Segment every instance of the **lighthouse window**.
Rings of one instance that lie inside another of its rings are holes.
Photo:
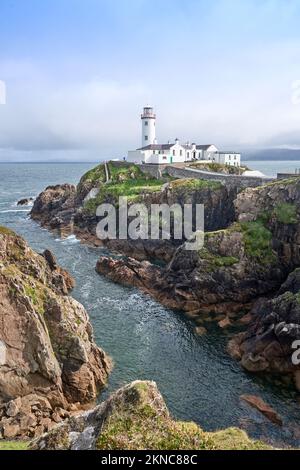
[[[145,121],[145,126],[148,126],[148,121]]]
[[[146,134],[145,139],[145,141],[148,141],[148,136]]]

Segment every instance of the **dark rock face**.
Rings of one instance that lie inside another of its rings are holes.
[[[94,344],[92,330],[87,313],[81,305],[67,294],[75,283],[68,273],[58,266],[54,257],[49,251],[42,256],[32,251],[23,239],[7,229],[0,228],[0,418],[0,432],[6,437],[31,437],[48,429],[51,423],[63,415],[64,410],[71,411],[73,404],[76,409],[95,400],[99,389],[104,386],[110,367],[110,361],[103,351]]]
[[[29,205],[33,200],[33,198],[25,198],[20,200],[19,200],[17,204],[19,206]]]
[[[149,263],[140,263],[131,259],[122,259],[117,261],[102,257],[97,264],[97,271],[102,274],[117,282],[142,288],[168,307],[193,313],[194,317],[200,319],[203,313],[222,313],[233,312],[249,308],[256,298],[278,288],[284,276],[275,260],[273,265],[262,265],[248,256],[246,252],[242,232],[237,230],[230,231],[221,231],[208,237],[204,250],[199,251],[187,251],[184,245],[177,249],[172,260],[165,269],[159,268]]]
[[[296,386],[300,391],[300,364],[294,364],[292,359],[295,351],[293,344],[295,340],[300,340],[300,297],[299,293],[300,269],[298,269],[289,276],[287,280],[282,286],[274,298],[267,300],[260,300],[254,307],[252,311],[252,321],[247,331],[233,338],[229,346],[229,351],[235,351],[236,358],[240,359],[244,368],[252,372],[267,372],[279,374],[287,374],[294,378]]]
[[[31,213],[31,217],[42,225],[52,229],[66,231],[70,230],[74,213],[76,190],[75,186],[67,184],[62,185],[52,186],[47,187],[45,191],[40,194],[35,201]]]
[[[174,240],[171,229],[170,240],[107,240],[103,242],[97,238],[96,229],[99,220],[94,213],[85,209],[86,200],[95,198],[100,188],[105,188],[105,183],[101,180],[91,181],[83,178],[77,188],[68,184],[48,187],[35,201],[31,214],[33,219],[52,230],[57,230],[62,235],[74,233],[84,242],[99,246],[105,244],[109,249],[117,251],[140,260],[161,260],[167,262],[171,260],[176,249],[182,242]],[[216,230],[227,227],[235,218],[234,200],[237,194],[237,189],[228,188],[218,183],[203,184],[203,188],[193,190],[185,179],[165,184],[162,189],[153,192],[149,185],[149,193],[145,192],[140,196],[140,201],[149,207],[153,204],[178,204],[182,207],[186,204],[205,204],[205,227],[207,231]],[[116,202],[109,194],[102,202]],[[101,172],[101,165],[98,170]]]

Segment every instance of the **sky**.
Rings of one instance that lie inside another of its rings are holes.
[[[178,138],[182,141],[194,141],[205,144],[213,143],[223,150],[234,150],[279,147],[300,148],[300,0],[48,0],[0,0],[0,103],[5,83],[6,103],[0,105],[0,161],[90,161],[123,157],[129,149],[139,148],[141,141],[140,114],[144,105],[153,105],[157,114],[157,138],[161,143]]]

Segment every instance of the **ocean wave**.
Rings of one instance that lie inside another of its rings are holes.
[[[65,238],[58,238],[54,240],[57,242],[61,242],[63,244],[73,244],[78,243],[81,241],[75,236],[77,235],[71,235]]]
[[[30,209],[8,209],[6,210],[1,210],[0,213],[11,213],[26,212],[30,212]]]

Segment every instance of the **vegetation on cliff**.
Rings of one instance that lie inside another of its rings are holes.
[[[231,166],[214,162],[204,162],[198,161],[190,163],[186,166],[200,170],[211,172],[227,174],[232,175],[240,175],[245,171],[249,170],[250,169],[246,166],[239,167]]]
[[[66,449],[123,450],[226,450],[254,450],[271,449],[267,445],[259,441],[252,441],[243,431],[233,428],[213,433],[204,431],[194,423],[190,423],[175,421],[170,415],[165,403],[154,382],[143,382],[137,381],[122,388],[113,394],[109,399],[94,410],[87,416],[78,416],[59,426],[33,443],[32,447],[36,450],[47,449]],[[89,428],[89,434],[85,431]]]
[[[107,165],[109,180],[106,182],[105,164],[99,165],[85,174],[80,181],[77,192],[81,193],[83,186],[89,184],[89,189],[93,188],[97,188],[97,194],[93,197],[84,202],[84,209],[92,215],[95,214],[97,207],[104,202],[118,203],[118,198],[121,196],[127,197],[130,203],[139,202],[143,200],[142,196],[149,195],[153,193],[160,192],[166,183],[169,183],[168,189],[174,194],[174,197],[178,196],[191,194],[196,191],[206,190],[217,190],[222,188],[221,182],[193,179],[179,179],[177,180],[166,175],[158,179],[146,174],[136,165],[123,162],[109,162]]]

